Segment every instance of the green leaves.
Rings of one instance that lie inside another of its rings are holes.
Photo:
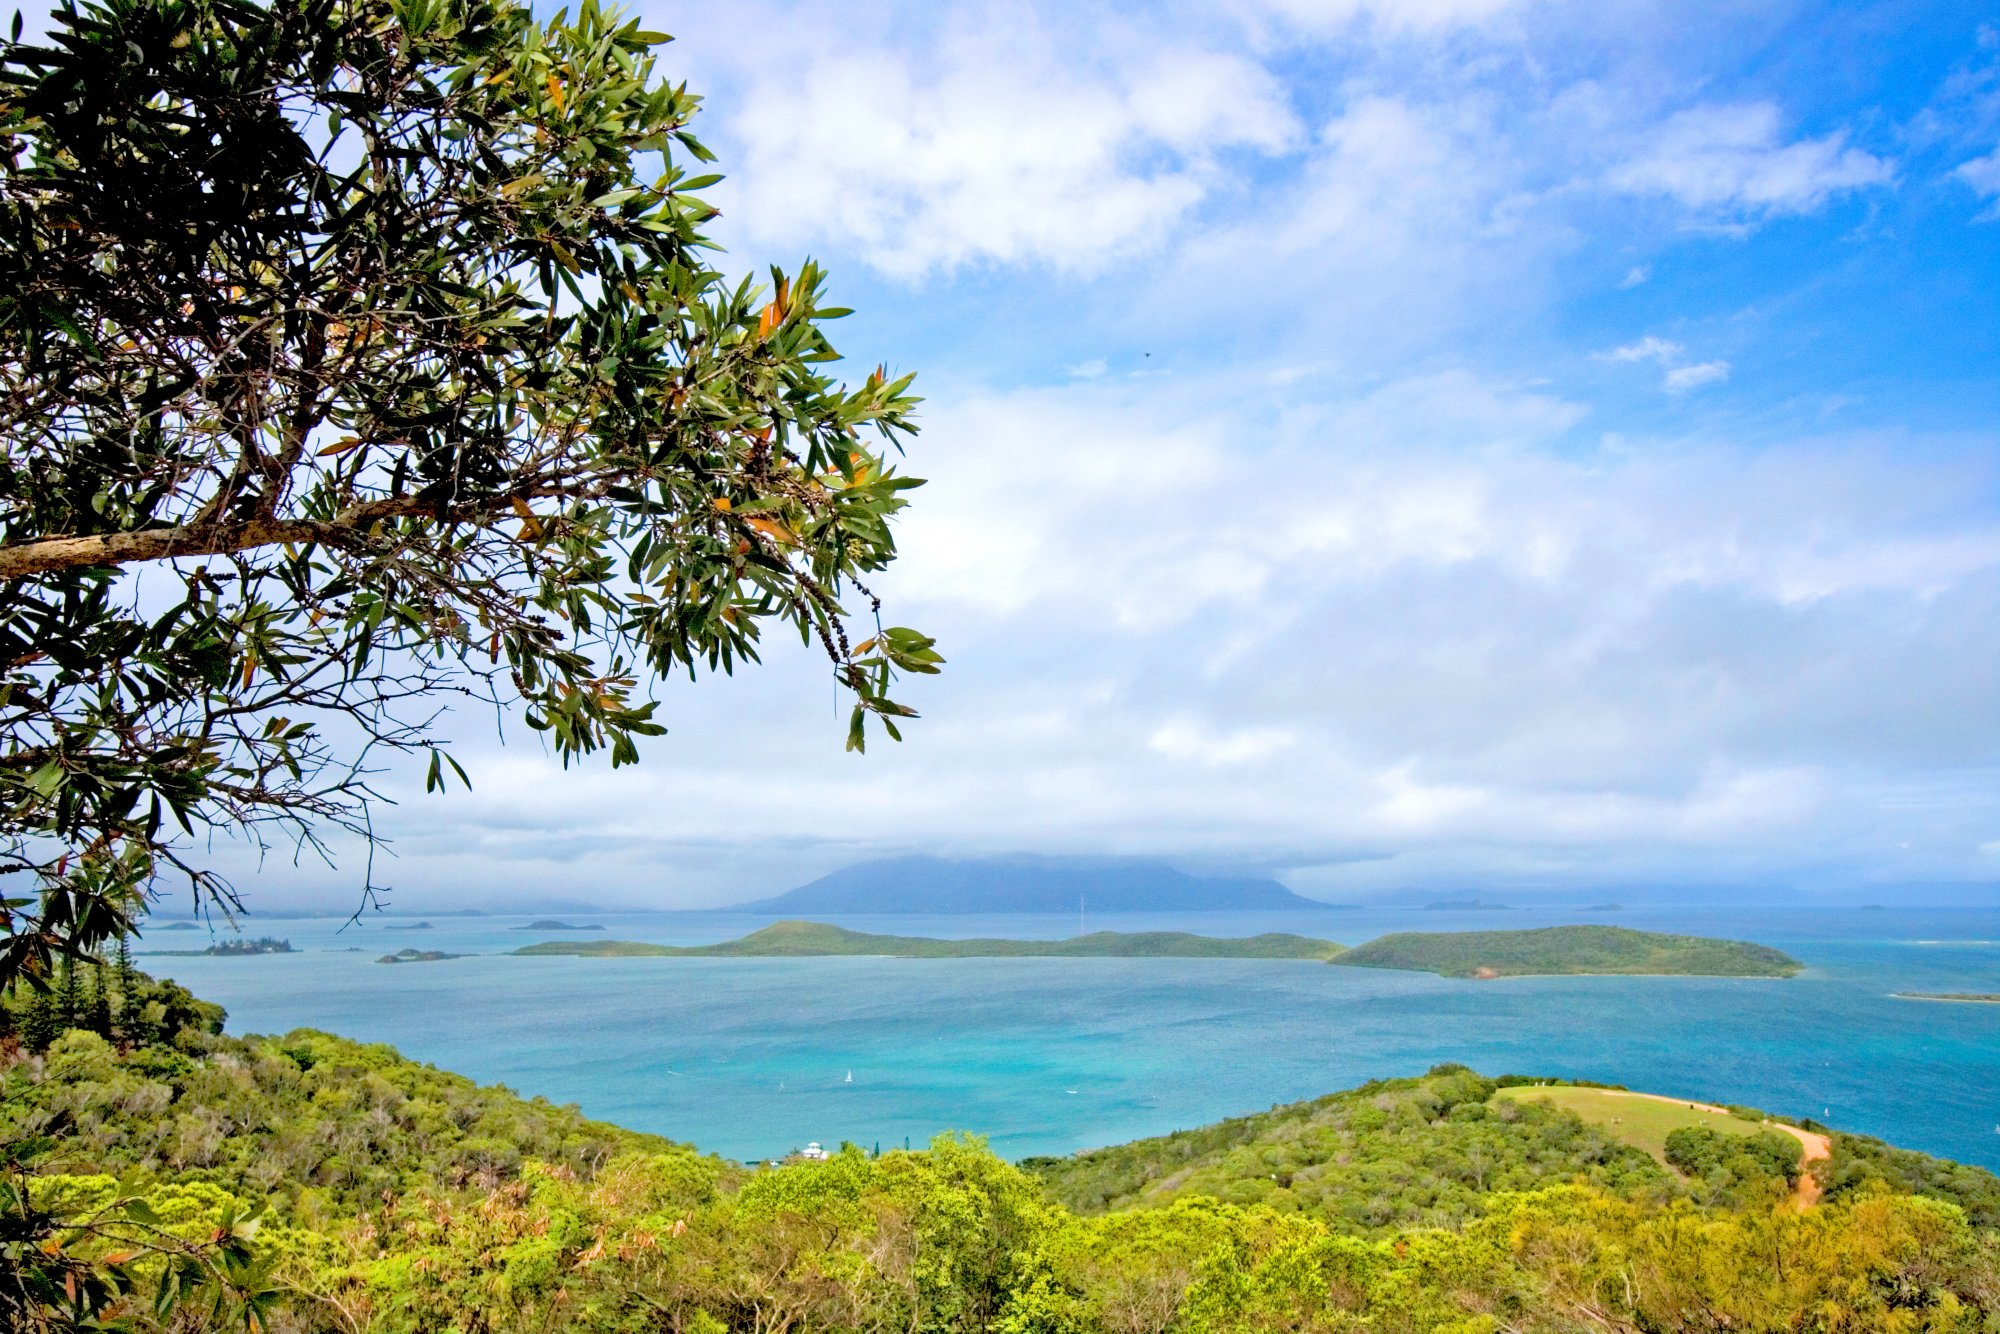
[[[15,1138],[0,1144],[0,1321],[7,1329],[53,1334],[133,1334],[142,1330],[239,1327],[258,1331],[283,1294],[271,1278],[272,1259],[257,1255],[250,1244],[259,1224],[259,1214],[229,1199],[207,1235],[189,1239],[184,1219],[166,1217],[129,1181],[113,1183],[109,1177],[34,1177],[62,1142],[58,1137]]]
[[[470,780],[444,749],[454,706],[519,715],[568,764],[602,752],[623,766],[666,729],[658,689],[668,677],[753,664],[773,623],[818,646],[856,705],[849,746],[914,714],[892,691],[943,661],[915,630],[849,635],[849,615],[878,618],[864,581],[894,560],[893,522],[917,484],[891,464],[914,428],[911,380],[880,368],[847,381],[822,323],[840,316],[817,264],[732,283],[710,264],[707,151],[689,130],[700,99],[656,74],[656,36],[591,4],[541,22],[525,4],[390,0],[260,6],[239,0],[85,0],[55,14],[48,44],[0,52],[0,589],[0,865],[32,877],[39,905],[8,917],[0,966],[88,950],[169,873],[229,907],[233,894],[191,852],[212,832],[324,855],[330,830],[372,839],[369,802],[423,764],[427,792]]]
[[[434,750],[430,752],[429,766],[426,778],[425,792],[441,791],[445,787],[441,766],[448,765],[465,789],[470,792],[472,785],[469,777],[456,760],[441,750]]]

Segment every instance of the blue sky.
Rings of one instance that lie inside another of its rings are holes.
[[[779,645],[754,677],[664,691],[672,733],[637,770],[557,777],[523,731],[502,751],[474,741],[476,793],[410,802],[389,816],[410,901],[513,891],[686,906],[752,897],[864,856],[905,851],[1155,855],[1186,865],[1268,870],[1320,896],[1663,884],[1926,898],[2000,877],[2000,32],[1977,4],[1598,4],[1513,0],[1228,0],[1200,5],[748,3],[648,6],[647,23],[678,35],[665,63],[708,96],[704,133],[730,177],[714,194],[732,264],[825,262],[846,305],[843,351],[917,372],[928,402],[909,468],[931,479],[904,527],[905,561],[884,588],[897,618],[939,634],[951,671],[911,692],[924,714],[905,745],[848,757],[824,664]]]

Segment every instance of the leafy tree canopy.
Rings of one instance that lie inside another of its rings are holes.
[[[217,829],[323,854],[329,829],[369,836],[370,780],[390,753],[428,755],[430,787],[463,775],[435,728],[452,699],[515,707],[566,762],[604,751],[619,766],[662,728],[649,687],[662,676],[754,661],[771,622],[818,646],[855,703],[848,745],[860,749],[871,714],[894,736],[893,680],[941,661],[926,636],[883,626],[865,579],[894,558],[890,522],[913,485],[888,459],[913,427],[909,376],[836,381],[819,268],[732,283],[710,262],[707,151],[689,129],[699,99],[654,72],[659,36],[586,3],[545,23],[509,0],[65,0],[44,46],[13,39],[0,52],[0,870],[15,878],[0,917],[0,979],[45,978],[57,953],[86,950],[124,929],[163,876],[185,877],[200,900],[232,904],[232,890],[190,850]]]

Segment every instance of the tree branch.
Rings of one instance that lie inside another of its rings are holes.
[[[559,494],[552,488],[524,488],[442,505],[418,496],[389,497],[351,505],[329,520],[256,518],[233,522],[204,522],[182,526],[93,535],[42,538],[0,548],[0,580],[16,580],[76,568],[115,566],[174,557],[220,555],[283,543],[320,542],[336,544],[384,519],[423,517],[443,522],[471,520],[495,515],[518,499],[527,500]],[[560,493],[575,497],[576,490]]]

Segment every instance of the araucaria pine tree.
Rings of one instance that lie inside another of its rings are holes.
[[[108,1039],[112,1038],[112,1006],[105,982],[103,964],[92,963],[90,972],[84,1025],[99,1036]]]
[[[56,1011],[56,1001],[52,992],[36,990],[30,997],[23,1025],[22,1041],[29,1051],[38,1053],[46,1050],[60,1034],[62,1027]]]
[[[63,1029],[78,1026],[83,1008],[79,980],[77,976],[74,959],[65,955],[60,963],[60,980],[57,991],[57,1017]]]
[[[118,989],[117,1034],[122,1043],[133,1044],[143,1040],[144,1012],[137,971],[133,964],[128,936],[121,934],[118,940],[115,961]]]

